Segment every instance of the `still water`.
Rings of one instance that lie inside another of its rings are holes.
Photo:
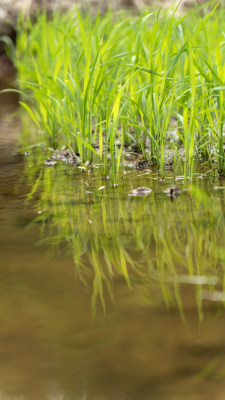
[[[18,116],[8,118],[2,110],[0,126],[0,255],[0,400],[134,400],[225,399],[225,314],[224,310],[225,260],[225,181],[207,175],[207,170],[201,168],[192,186],[184,185],[182,178],[175,183],[183,192],[174,198],[165,194],[164,190],[174,184],[174,173],[169,171],[164,182],[160,182],[156,170],[139,171],[126,167],[120,178],[118,187],[112,187],[110,180],[103,180],[100,169],[89,167],[85,170],[60,162],[48,168],[44,163],[46,156],[37,151],[25,157],[19,156],[15,150],[15,139],[11,134],[19,129]],[[152,188],[152,193],[146,196],[130,196],[131,190],[141,186]]]

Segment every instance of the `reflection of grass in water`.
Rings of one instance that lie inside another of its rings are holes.
[[[58,250],[63,247],[73,257],[77,276],[86,286],[93,277],[92,308],[95,313],[98,298],[105,311],[105,289],[113,299],[112,283],[114,278],[122,276],[129,287],[138,291],[140,298],[147,303],[153,302],[152,293],[160,286],[167,309],[175,302],[184,320],[184,315],[182,298],[181,283],[192,283],[197,285],[197,304],[200,321],[203,317],[202,304],[203,287],[209,291],[216,289],[223,290],[224,284],[223,266],[225,261],[224,241],[225,227],[224,210],[225,202],[224,191],[214,193],[204,189],[204,183],[199,184],[202,188],[193,188],[183,193],[173,202],[160,191],[158,182],[148,177],[148,185],[154,190],[159,192],[143,198],[134,198],[127,196],[132,184],[122,179],[118,188],[112,188],[110,184],[104,182],[106,190],[98,190],[103,183],[99,174],[91,171],[83,173],[75,169],[58,165],[56,174],[54,168],[45,168],[36,179],[30,197],[38,195],[36,206],[39,214],[34,222],[41,222],[45,241]],[[137,173],[130,178],[137,182]],[[27,170],[32,177],[32,168]]]

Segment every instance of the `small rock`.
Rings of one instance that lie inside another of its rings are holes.
[[[45,165],[48,167],[53,166],[56,164],[56,161],[55,161],[50,158],[49,158],[45,161]]]
[[[132,189],[129,193],[128,195],[131,196],[144,196],[148,195],[152,193],[152,190],[150,188],[144,187],[139,187],[136,189]]]
[[[170,198],[174,198],[178,197],[181,193],[182,191],[178,186],[174,185],[164,190],[164,193],[170,197]]]

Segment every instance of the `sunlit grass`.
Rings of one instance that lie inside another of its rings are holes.
[[[181,157],[177,149],[178,145],[184,149],[185,158],[183,162],[184,174],[186,178],[193,178],[193,159],[199,158],[208,160],[211,165],[216,162],[219,173],[223,174],[225,170],[223,141],[225,116],[224,107],[225,71],[224,58],[224,45],[225,11],[223,7],[210,3],[190,11],[185,15],[178,13],[177,9],[153,12],[148,10],[137,16],[120,13],[81,17],[78,10],[72,15],[60,15],[56,12],[49,21],[44,13],[39,15],[35,23],[21,18],[17,28],[18,34],[16,48],[10,47],[10,42],[6,39],[18,71],[18,82],[22,95],[21,104],[28,112],[38,131],[37,141],[42,141],[51,147],[58,148],[64,146],[70,149],[82,163],[96,159],[102,163],[105,174],[111,173],[113,182],[117,180],[125,146],[135,146],[144,157],[157,165],[163,176],[169,150],[175,151],[175,159]],[[171,120],[176,121],[173,127],[175,141],[170,141]]]

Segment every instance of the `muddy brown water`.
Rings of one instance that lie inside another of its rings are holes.
[[[225,222],[224,209],[224,182],[213,178],[195,180],[196,191],[184,191],[177,199],[171,199],[162,192],[172,183],[171,175],[164,184],[160,184],[151,171],[136,172],[127,169],[117,188],[112,188],[109,182],[102,181],[98,169],[87,172],[61,163],[47,169],[40,154],[26,157],[18,156],[17,140],[20,129],[16,96],[1,97],[0,126],[0,367],[0,399],[21,400],[51,399],[64,400],[149,400],[210,399],[223,400],[225,396],[225,319],[223,291],[225,254],[224,245]],[[139,198],[128,197],[130,190],[139,186],[150,186],[154,192],[148,196]],[[27,203],[27,197],[32,191],[31,200]]]

